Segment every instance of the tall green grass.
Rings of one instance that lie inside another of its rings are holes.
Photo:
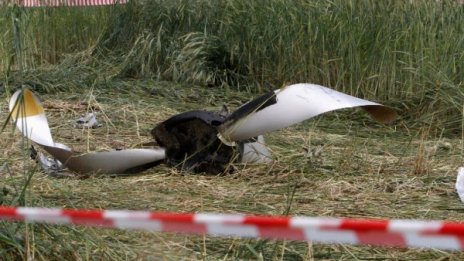
[[[247,82],[262,86],[267,82],[273,85],[280,85],[285,82],[311,81],[335,87],[354,94],[359,93],[380,99],[412,97],[423,91],[423,87],[448,82],[460,83],[463,79],[461,72],[463,67],[464,8],[451,2],[419,1],[412,2],[399,0],[395,1],[344,0],[328,1],[244,1],[240,0],[224,1],[181,1],[158,0],[149,2],[121,15],[127,21],[124,25],[113,23],[114,27],[108,29],[113,41],[112,49],[122,48],[122,53],[134,55],[129,51],[131,47],[145,53],[142,59],[132,60],[128,71],[140,73],[142,67],[151,66],[151,72],[162,77],[194,80],[191,74],[178,77],[185,63],[190,64],[190,70],[201,69],[212,72],[223,73],[220,69],[237,73],[246,78]],[[193,58],[197,59],[196,64],[191,63]],[[128,43],[134,44],[127,49]],[[126,34],[128,28],[132,30]]]
[[[460,129],[464,93],[462,88],[464,63],[464,6],[451,1],[405,1],[401,0],[385,1],[359,0],[311,1],[245,1],[241,0],[221,1],[198,0],[194,1],[177,0],[173,1],[157,0],[137,5],[116,17],[116,21],[124,20],[124,24],[113,23],[107,28],[104,47],[117,53],[117,63],[121,66],[117,76],[124,77],[147,77],[208,85],[228,85],[260,91],[279,87],[285,83],[312,82],[326,85],[351,94],[381,101],[394,101],[408,112],[408,116],[448,128]]]
[[[59,63],[67,55],[83,51],[96,44],[103,29],[107,24],[108,17],[112,11],[113,7],[86,7],[80,8],[66,7],[46,8],[42,7],[32,8],[23,8],[16,6],[9,6],[5,5],[0,7],[0,32],[2,32],[0,43],[0,61],[2,66],[0,69],[3,73],[8,70],[18,70],[22,67],[25,69],[32,69]]]
[[[395,102],[411,112],[425,112],[428,120],[450,115],[454,118],[442,124],[454,124],[460,120],[464,95],[462,88],[464,63],[464,6],[453,0],[433,1],[316,0],[287,1],[283,0],[256,1],[166,0],[139,1],[133,0],[130,4],[116,7],[80,8],[53,8],[19,9],[22,51],[20,59],[12,59],[14,38],[10,16],[15,13],[8,8],[1,11],[0,28],[6,29],[0,44],[0,58],[4,68],[18,60],[13,68],[17,69],[20,60],[26,69],[39,68],[45,64],[59,64],[67,55],[87,50],[85,59],[69,60],[61,68],[70,71],[79,66],[98,70],[88,70],[90,74],[98,74],[105,79],[118,78],[149,78],[214,86],[229,86],[258,92],[279,87],[287,83],[310,82],[326,85],[351,94],[381,101]]]

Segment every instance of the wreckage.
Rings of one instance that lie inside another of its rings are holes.
[[[44,110],[38,98],[28,89],[18,90],[12,97],[9,104],[10,114],[18,129],[29,139],[51,155],[59,166],[65,167],[74,172],[86,174],[90,173],[113,174],[136,173],[163,163],[187,171],[211,173],[220,173],[226,171],[230,162],[253,162],[268,163],[272,161],[271,153],[264,144],[263,134],[293,125],[323,113],[344,108],[361,107],[376,120],[383,123],[389,123],[396,119],[397,115],[393,109],[374,102],[358,98],[316,84],[294,84],[262,95],[245,104],[230,114],[226,112],[194,111],[185,112],[174,116],[156,125],[151,132],[158,146],[153,148],[118,150],[105,152],[83,153],[76,152],[64,145],[53,141]]]

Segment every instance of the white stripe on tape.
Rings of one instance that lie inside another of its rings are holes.
[[[388,231],[393,232],[424,232],[422,231],[433,232],[438,231],[442,228],[443,224],[443,222],[439,221],[431,221],[409,220],[391,220],[388,224]]]
[[[456,249],[461,249],[461,245],[458,240],[456,236],[436,235],[426,235],[418,233],[403,233],[407,246],[416,247],[430,248],[449,249],[451,250]]]
[[[194,217],[194,221],[195,223],[204,224],[215,224],[234,223],[242,223],[244,219],[245,219],[243,215],[233,215],[213,214],[195,214]]]
[[[320,218],[300,217],[292,217],[290,221],[290,227],[297,228],[318,227],[332,227],[334,228],[339,227],[342,222],[342,220],[334,218]]]
[[[313,228],[309,228],[307,229],[303,229],[306,239],[323,243],[337,243],[358,244],[359,242],[355,232],[347,231],[338,231],[340,230],[335,231],[331,231],[320,229]]]
[[[71,219],[68,217],[62,215],[62,211],[59,209],[47,209],[31,208],[19,207],[21,208],[17,208],[17,213],[24,217],[26,221],[35,222],[42,222],[58,224],[67,224],[71,223]]]
[[[255,238],[259,237],[259,233],[258,229],[254,226],[248,225],[231,225],[213,224],[209,224],[207,225],[208,233],[215,235],[231,236],[250,237]]]

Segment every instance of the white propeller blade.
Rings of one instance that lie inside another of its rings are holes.
[[[385,123],[393,121],[397,116],[396,112],[392,109],[377,103],[351,96],[319,85],[311,84],[294,84],[275,91],[276,92],[264,95],[244,105],[231,114],[220,127],[221,136],[229,141],[243,141],[266,133],[284,128],[311,118],[322,113],[345,108],[358,107],[362,107],[377,121]]]
[[[70,150],[61,144],[55,143],[53,140],[44,110],[38,98],[29,89],[24,89],[24,91],[19,90],[15,92],[10,100],[9,107],[12,118],[16,123],[17,128],[29,139],[40,146],[72,171],[80,173],[89,173],[112,174],[131,173],[141,171],[148,167],[156,165],[159,161],[165,159],[165,151],[163,148],[151,149],[132,149],[115,151],[81,154]]]

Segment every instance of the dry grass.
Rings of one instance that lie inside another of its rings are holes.
[[[256,214],[386,218],[406,218],[464,220],[463,206],[454,190],[456,170],[462,163],[461,141],[457,139],[433,138],[418,130],[407,129],[408,123],[401,121],[391,127],[374,124],[363,112],[348,112],[326,115],[303,124],[268,135],[267,140],[277,160],[272,166],[237,166],[238,172],[224,176],[192,175],[162,166],[156,167],[139,175],[122,177],[52,178],[34,168],[34,163],[24,156],[21,139],[18,134],[11,135],[11,127],[2,133],[0,163],[8,162],[11,174],[1,173],[3,194],[0,198],[3,204],[18,204],[18,193],[25,181],[24,163],[33,175],[25,200],[27,206],[81,208],[156,210],[162,211],[243,213]],[[88,228],[35,225],[0,223],[0,235],[13,234],[17,244],[23,247],[22,251],[5,247],[0,254],[4,259],[14,259],[20,256],[48,260],[60,259],[89,260],[101,259],[110,260],[249,260],[371,260],[461,260],[464,255],[459,253],[428,250],[339,245],[314,245],[303,242],[207,237]],[[150,140],[149,131],[154,124],[178,112],[193,109],[219,109],[222,103],[234,107],[250,98],[248,94],[223,90],[176,86],[169,83],[122,81],[112,89],[89,90],[42,95],[55,139],[81,151],[128,147]],[[90,109],[97,111],[104,127],[90,131],[73,129],[72,122]],[[312,156],[308,151],[321,150],[321,156]],[[2,112],[6,110],[7,97],[3,96]],[[5,121],[5,113],[1,113],[1,121]]]

